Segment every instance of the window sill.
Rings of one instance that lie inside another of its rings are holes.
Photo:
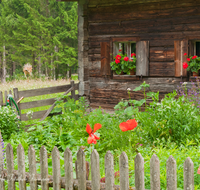
[[[140,80],[139,77],[140,76],[132,75],[113,75],[113,78],[111,79],[116,80],[129,80],[136,81]]]
[[[196,82],[196,80],[197,78],[200,82],[200,76],[190,76],[189,81]]]

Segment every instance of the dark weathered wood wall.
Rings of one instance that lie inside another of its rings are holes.
[[[149,41],[150,45],[149,70],[149,76],[143,80],[151,83],[152,89],[156,91],[159,90],[162,94],[167,93],[175,89],[181,78],[175,78],[175,64],[174,59],[175,55],[174,44],[174,40],[191,40],[200,39],[200,1],[186,0],[157,0],[139,1],[131,0],[127,1],[111,0],[89,0],[88,4],[87,14],[88,22],[89,48],[88,52],[89,62],[90,99],[92,104],[115,104],[122,98],[128,98],[126,90],[129,86],[133,88],[142,82],[135,79],[129,80],[112,79],[101,75],[101,48],[100,43],[113,41],[114,38],[122,38],[127,37],[130,41],[131,37],[135,41]],[[142,96],[134,95],[133,93],[133,97],[139,98]]]

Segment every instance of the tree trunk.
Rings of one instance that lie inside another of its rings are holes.
[[[6,50],[4,45],[3,48],[3,56],[2,69],[2,76],[1,81],[2,83],[6,83]]]
[[[39,55],[38,60],[38,74],[40,78],[42,73],[41,72],[41,64],[42,66],[41,61],[41,57]]]
[[[57,81],[58,77],[59,71],[58,63],[56,63],[55,74],[55,78]],[[55,45],[54,50],[57,54],[58,50],[58,47],[56,46]],[[58,61],[58,56],[56,54],[56,61]]]

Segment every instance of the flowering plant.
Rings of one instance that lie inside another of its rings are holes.
[[[195,72],[198,73],[198,71],[200,68],[200,57],[196,56],[197,55],[191,56],[190,57],[186,55],[188,54],[186,53],[183,54],[187,57],[187,62],[184,62],[183,64],[183,68],[186,69],[187,69],[187,71]]]
[[[124,55],[120,53],[114,57],[114,61],[110,63],[111,69],[111,70],[115,71],[116,74],[121,74],[121,72],[125,73],[129,75],[130,75],[130,70],[135,70],[136,66],[136,54],[134,53],[131,54],[132,59],[129,59],[126,54]]]

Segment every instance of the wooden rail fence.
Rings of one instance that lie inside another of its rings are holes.
[[[54,190],[58,190],[62,189],[69,190],[137,190],[145,190],[144,175],[144,160],[140,153],[135,157],[135,188],[129,186],[129,172],[128,157],[124,151],[120,156],[119,161],[120,185],[114,185],[114,165],[113,156],[109,150],[105,156],[105,183],[100,183],[100,174],[99,155],[97,151],[93,150],[90,158],[91,168],[91,181],[86,180],[86,172],[85,152],[81,149],[77,152],[76,171],[76,179],[73,179],[73,169],[72,154],[68,147],[64,153],[64,160],[65,176],[61,178],[60,167],[60,154],[56,146],[53,148],[52,155],[52,160],[53,174],[51,177],[48,173],[47,151],[43,145],[40,150],[40,175],[36,171],[36,160],[35,151],[32,145],[29,148],[28,152],[29,172],[25,172],[25,159],[24,150],[21,144],[18,145],[17,152],[17,158],[18,170],[14,171],[13,152],[13,148],[9,143],[6,148],[6,163],[7,169],[4,168],[2,148],[0,145],[0,189],[5,190],[5,180],[7,180],[8,190],[15,190],[15,182],[19,182],[19,190],[26,190],[26,184],[28,183],[31,190],[37,190],[40,184],[42,190],[49,190],[49,187],[53,187]],[[154,154],[151,158],[150,163],[150,176],[151,190],[160,190],[160,165],[158,157]],[[167,190],[177,190],[177,182],[176,161],[171,155],[166,163],[167,173]],[[184,163],[184,190],[194,190],[194,166],[191,159],[187,158]]]
[[[76,83],[75,85],[74,81],[71,81],[71,84],[67,85],[58,86],[52,87],[42,88],[38,89],[28,90],[19,91],[18,88],[14,88],[12,93],[11,89],[9,92],[9,94],[14,94],[14,100],[16,101],[23,97],[24,98],[32,97],[37,96],[49,94],[59,93],[68,91],[68,93],[71,92],[71,96],[68,97],[73,98],[76,100],[80,97],[79,96],[75,94],[75,90],[78,90],[79,86],[79,83]],[[18,103],[18,105],[20,112],[20,118],[25,121],[29,119],[27,116],[27,114],[21,114],[21,111],[25,109],[29,109],[32,108],[45,106],[54,104],[56,100],[54,99],[56,98],[49,98],[51,99],[46,99],[28,102],[20,103]],[[43,117],[48,110],[45,110],[41,111],[33,112],[32,119],[38,119]],[[4,93],[4,101],[3,98],[3,94],[0,90],[0,104],[1,106],[5,106],[6,104],[6,100],[8,92],[6,90]]]

